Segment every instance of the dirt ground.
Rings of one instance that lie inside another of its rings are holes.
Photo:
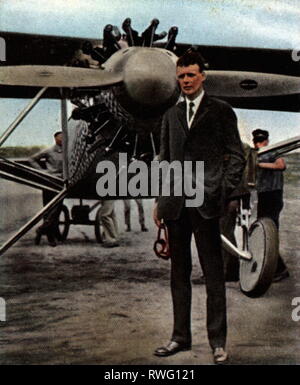
[[[172,327],[172,311],[169,284],[169,262],[158,259],[152,250],[156,232],[151,219],[152,201],[144,200],[148,233],[140,233],[138,224],[136,204],[132,203],[133,230],[130,234],[124,231],[123,203],[117,200],[116,205],[120,226],[120,248],[107,249],[96,243],[93,226],[71,226],[69,237],[65,243],[54,248],[50,247],[44,238],[40,246],[33,246],[35,231],[31,231],[13,247],[0,258],[0,296],[6,300],[6,322],[0,322],[0,364],[108,364],[134,365],[213,364],[206,333],[205,288],[195,282],[201,272],[194,249],[193,256],[193,302],[192,319],[193,341],[192,350],[165,359],[153,356],[154,349],[169,340]],[[299,184],[294,182],[286,185],[285,204],[281,219],[281,252],[289,268],[292,277],[273,285],[263,297],[255,299],[248,298],[240,292],[238,283],[227,283],[228,321],[228,338],[227,349],[230,355],[230,364],[300,364],[300,323],[292,320],[292,299],[300,296],[300,265],[299,216],[300,202],[298,198]],[[1,236],[4,240],[9,234],[4,232]]]

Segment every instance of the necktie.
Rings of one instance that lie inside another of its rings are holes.
[[[194,114],[194,112],[193,108],[195,104],[192,102],[190,102],[189,105],[189,122],[190,122]]]

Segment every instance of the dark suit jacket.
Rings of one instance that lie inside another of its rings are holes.
[[[204,161],[204,203],[198,209],[203,218],[213,218],[221,215],[224,201],[240,182],[245,164],[244,152],[237,127],[237,118],[231,106],[225,102],[204,94],[203,98],[197,111],[190,129],[188,127],[186,119],[186,102],[181,102],[171,108],[165,113],[162,125],[160,151],[160,160],[166,160],[170,162],[177,160],[181,162],[186,160],[193,161]],[[158,217],[168,221],[178,219],[185,202],[185,196],[159,196],[158,201]]]

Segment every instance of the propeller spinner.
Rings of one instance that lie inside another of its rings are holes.
[[[159,115],[177,101],[179,95],[177,85],[175,66],[177,60],[177,56],[171,52],[164,49],[156,48],[130,47],[119,51],[104,63],[105,70],[115,73],[122,72],[123,76],[123,86],[118,89],[115,93],[116,98],[125,109],[133,115],[143,117]]]

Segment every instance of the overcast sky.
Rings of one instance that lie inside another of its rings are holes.
[[[142,32],[153,18],[157,18],[161,21],[157,32],[166,30],[175,25],[179,27],[178,41],[195,44],[294,49],[300,48],[300,1],[296,0],[200,0],[113,0],[0,0],[0,30],[5,31],[101,38],[104,26],[109,23],[121,27],[122,21],[131,16],[133,27]],[[60,120],[59,111],[59,101],[42,101],[22,123],[18,129],[5,144],[8,145],[51,144],[52,134],[59,129]],[[273,142],[299,134],[300,114],[266,111],[249,111],[236,109],[241,125],[248,134],[256,127],[270,129]],[[28,101],[2,100],[0,102],[0,133],[4,130]]]

